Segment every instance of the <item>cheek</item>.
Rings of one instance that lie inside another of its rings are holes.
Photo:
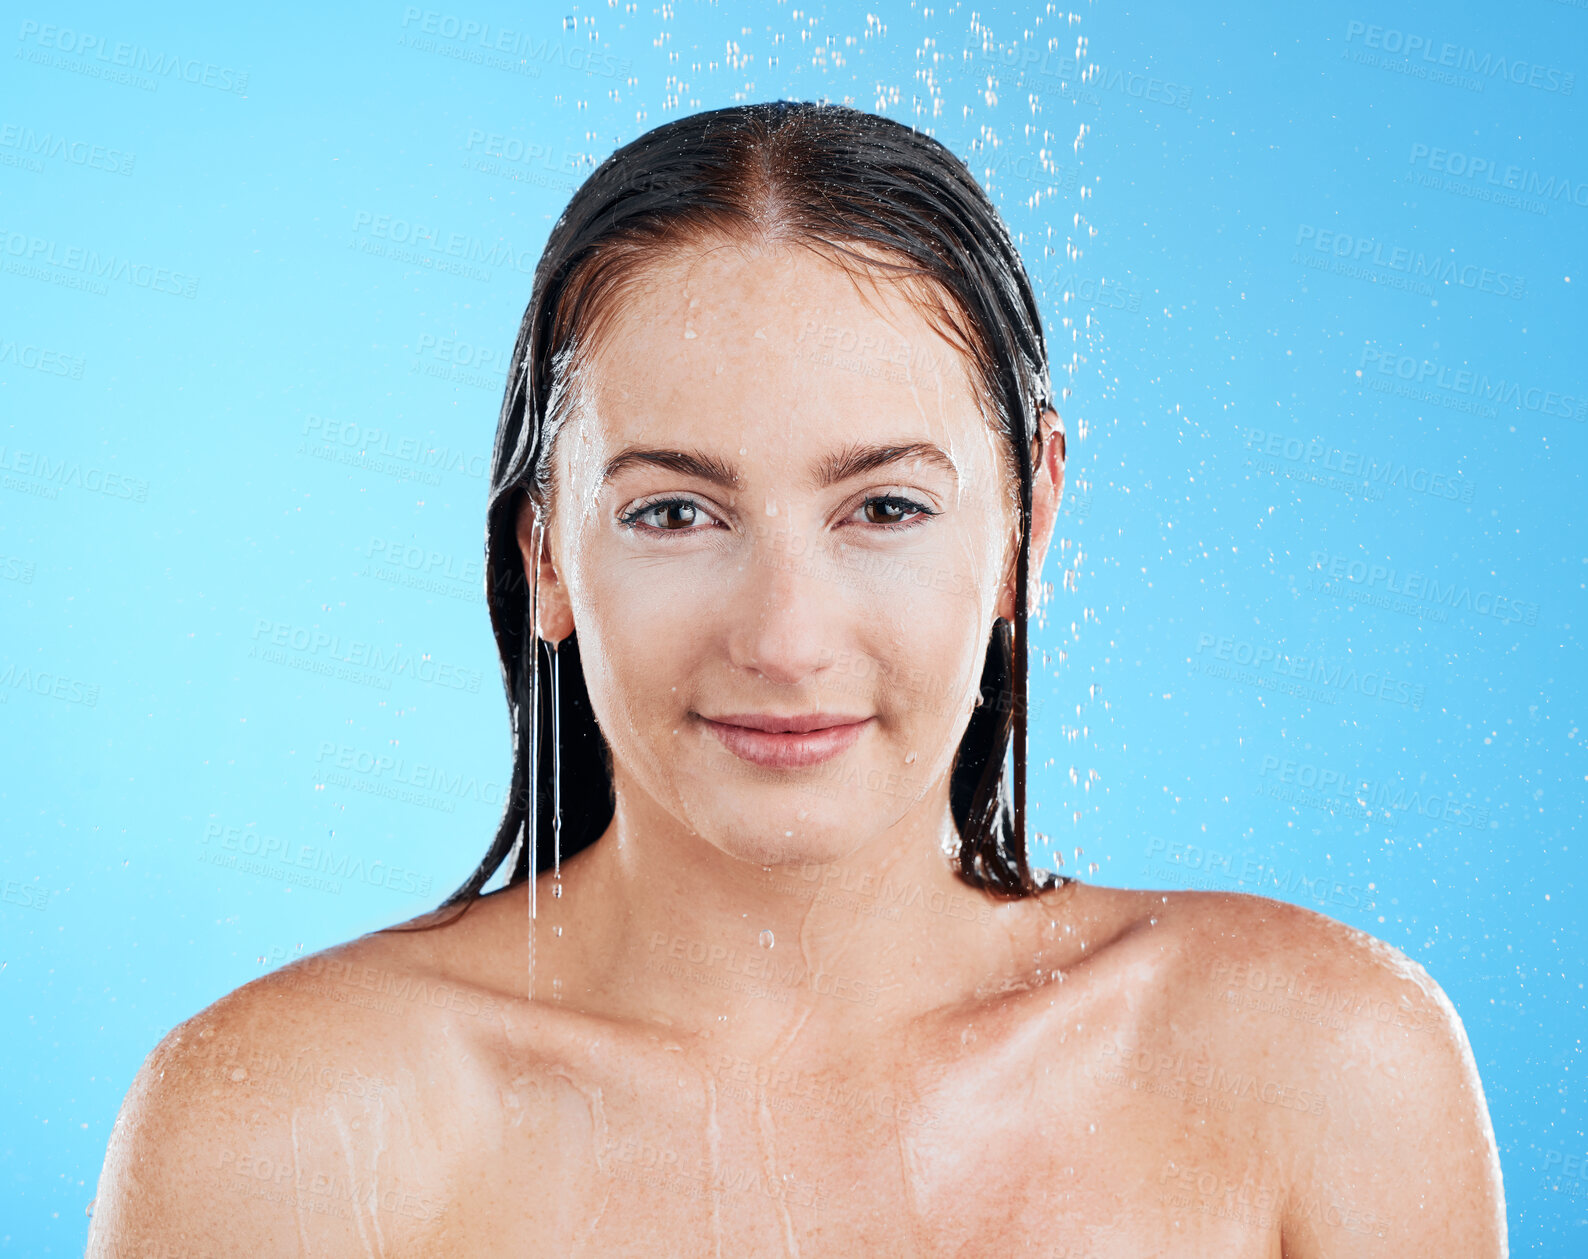
[[[674,720],[689,691],[685,684],[694,667],[693,655],[700,645],[698,606],[670,591],[660,577],[626,575],[631,579],[606,578],[577,584],[573,607],[585,680],[598,719],[616,742],[624,742],[628,731]]]
[[[856,624],[864,626],[863,638],[879,672],[877,701],[920,734],[937,727],[949,728],[968,716],[970,703],[980,679],[992,618],[974,568],[964,562],[941,566],[921,565],[893,574],[888,581],[867,581],[856,606],[866,613]]]

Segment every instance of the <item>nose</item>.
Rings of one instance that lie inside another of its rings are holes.
[[[788,685],[805,681],[822,668],[834,638],[834,620],[843,610],[841,568],[811,545],[809,536],[790,530],[763,535],[747,552],[732,607],[729,652],[732,663],[777,684]]]

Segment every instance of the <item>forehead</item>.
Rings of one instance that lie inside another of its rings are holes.
[[[590,427],[583,442],[608,447],[638,442],[690,447],[803,463],[833,442],[927,440],[945,447],[959,464],[981,464],[994,450],[995,435],[977,405],[965,356],[937,331],[907,290],[885,279],[873,283],[802,247],[757,251],[726,244],[691,249],[650,265],[626,288],[591,355],[584,382]]]

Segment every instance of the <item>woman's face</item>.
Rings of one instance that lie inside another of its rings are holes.
[[[994,617],[1013,617],[1014,487],[996,436],[976,406],[962,357],[892,285],[861,282],[806,250],[753,253],[729,245],[687,252],[647,270],[599,339],[584,378],[583,401],[554,446],[555,498],[540,581],[541,635],[554,642],[576,629],[593,710],[611,748],[621,810],[658,821],[658,809],[725,854],[761,865],[838,860],[907,818],[941,836],[952,758],[972,712]],[[1062,474],[1050,457],[1038,484],[1032,574],[1038,573]],[[531,513],[526,509],[519,532],[528,559]],[[800,718],[828,728],[799,734]]]

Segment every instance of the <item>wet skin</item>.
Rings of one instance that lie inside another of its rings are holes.
[[[1496,1256],[1505,1248],[1497,1154],[1472,1056],[1453,1008],[1421,969],[1384,944],[1314,913],[1260,897],[1066,887],[1012,902],[972,889],[952,873],[948,770],[971,713],[992,620],[1013,615],[1014,523],[1008,470],[957,353],[901,291],[859,283],[810,252],[714,245],[668,260],[630,294],[590,361],[584,402],[555,447],[556,495],[537,554],[531,509],[519,522],[527,570],[540,576],[540,634],[555,643],[577,628],[591,700],[612,750],[618,812],[602,840],[537,881],[531,980],[526,886],[490,894],[445,927],[369,935],[254,980],[171,1032],[135,1080],[106,1157],[89,1249],[96,1255],[593,1255]],[[1064,483],[1056,440],[1034,449],[1032,600]],[[726,717],[815,713],[860,727],[837,744],[719,730]]]

